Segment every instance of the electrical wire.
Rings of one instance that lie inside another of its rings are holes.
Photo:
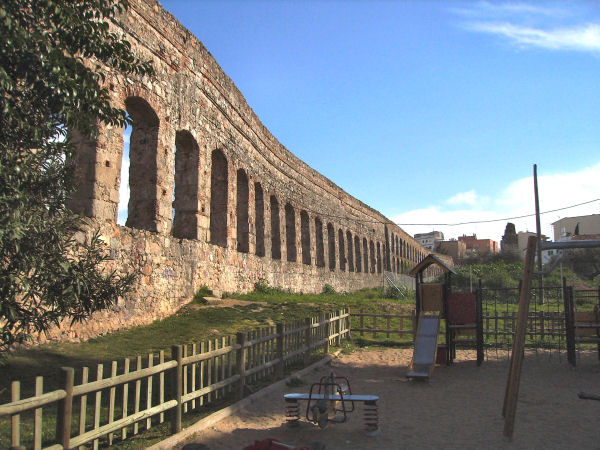
[[[505,221],[524,218],[536,216],[534,213],[525,215],[496,219],[476,221],[470,221],[455,223],[396,223],[396,225],[401,226],[455,226],[472,224],[489,223]],[[540,216],[541,215],[564,210],[584,205],[598,201],[600,201],[600,197],[592,200],[564,207],[546,211],[540,212]]]

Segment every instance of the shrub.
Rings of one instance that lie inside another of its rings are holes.
[[[332,285],[328,284],[323,285],[322,294],[335,294],[337,293],[335,289]]]
[[[193,303],[198,303],[203,304],[207,303],[204,299],[204,297],[208,296],[212,296],[213,292],[206,285],[202,285],[196,292],[192,300]]]

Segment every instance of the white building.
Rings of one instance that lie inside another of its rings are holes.
[[[554,242],[564,240],[576,235],[587,235],[600,234],[600,214],[593,214],[591,215],[562,218],[552,224],[554,231]]]
[[[424,247],[431,251],[435,251],[437,247],[438,243],[444,240],[444,236],[442,232],[437,231],[433,231],[428,233],[419,233],[414,235],[415,240],[416,240]]]

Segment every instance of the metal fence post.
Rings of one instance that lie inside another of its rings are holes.
[[[61,443],[62,447],[65,449],[70,449],[70,443],[72,415],[72,406],[74,379],[74,369],[69,367],[61,367],[60,372],[60,385],[66,393],[66,397],[58,402],[56,429],[56,435],[57,441]]]
[[[171,433],[174,434],[180,432],[182,427],[182,384],[183,367],[182,362],[182,345],[174,345],[172,348],[172,359],[176,361],[177,365],[172,372],[172,381],[171,386],[172,392],[172,396],[177,402],[177,404],[171,412]]]

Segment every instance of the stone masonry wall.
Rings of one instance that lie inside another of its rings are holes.
[[[90,229],[99,228],[112,256],[107,268],[125,271],[140,270],[142,274],[133,292],[112,310],[100,312],[82,326],[61,326],[43,339],[81,339],[149,322],[170,315],[188,301],[202,284],[221,292],[243,292],[252,290],[255,282],[264,278],[270,285],[306,292],[320,292],[326,283],[341,291],[382,285],[383,271],[405,272],[427,254],[427,250],[397,226],[295,157],[263,126],[242,95],[200,41],[154,0],[131,0],[131,8],[113,27],[125,35],[138,55],[152,60],[157,74],[152,78],[133,79],[114,72],[107,81],[115,105],[126,109],[134,122],[130,140],[130,199],[126,226],[116,225],[123,147],[123,128],[103,127],[97,142],[79,141],[78,162],[79,188],[70,205],[90,218]]]

